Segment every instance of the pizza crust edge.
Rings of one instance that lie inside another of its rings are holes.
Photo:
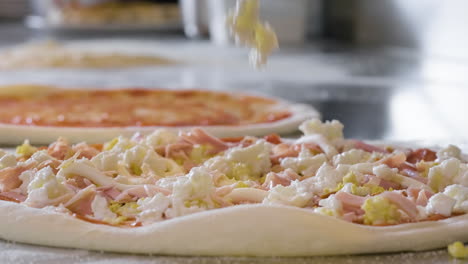
[[[221,256],[308,256],[354,254],[428,250],[443,247],[454,241],[468,239],[468,231],[465,227],[468,222],[468,215],[454,217],[438,221],[414,223],[383,227],[374,227],[354,224],[331,217],[320,215],[303,209],[283,206],[249,205],[238,206],[204,212],[156,223],[152,225],[136,228],[122,228],[90,223],[67,215],[43,209],[37,209],[10,202],[0,201],[0,214],[4,217],[0,224],[0,237],[7,240],[40,245],[129,253],[153,254]]]

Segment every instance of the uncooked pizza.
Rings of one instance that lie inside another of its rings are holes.
[[[97,142],[110,139],[121,134],[129,136],[135,132],[148,133],[156,127],[165,127],[176,129],[195,127],[202,127],[219,136],[239,136],[245,134],[261,135],[273,132],[287,133],[295,131],[298,124],[308,118],[317,117],[317,112],[310,106],[289,103],[276,99],[257,96],[198,90],[155,90],[133,89],[109,90],[58,89],[51,87],[26,85],[5,87],[0,90],[0,141],[4,143],[22,142],[25,138],[34,143],[50,143],[60,136],[65,136],[74,142],[82,141]]]
[[[455,240],[468,241],[468,165],[460,148],[451,145],[437,149],[416,147],[410,144],[374,144],[343,138],[343,125],[337,121],[323,123],[315,119],[304,122],[300,127],[304,135],[297,139],[285,139],[273,134],[263,137],[218,138],[199,128],[182,133],[161,129],[146,136],[138,134],[130,138],[121,136],[100,144],[71,144],[63,137],[48,146],[34,147],[26,141],[16,149],[16,153],[1,152],[0,157],[0,238],[41,245],[136,253],[196,255],[303,256],[427,250],[445,246]],[[461,252],[460,243],[455,248]]]
[[[124,68],[131,67],[154,66],[169,65],[179,63],[163,56],[154,56],[142,54],[130,54],[115,52],[91,52],[70,48],[60,43],[49,41],[48,42],[32,43],[18,46],[5,50],[0,53],[0,70],[6,70],[29,69],[56,68],[69,68],[73,69],[78,68]]]

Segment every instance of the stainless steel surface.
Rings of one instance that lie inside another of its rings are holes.
[[[330,0],[326,1],[327,7],[327,30],[330,35],[344,39],[351,40],[358,45],[372,45],[403,46],[413,48],[428,54],[468,60],[468,52],[466,48],[468,44],[468,36],[465,31],[468,20],[466,13],[468,2],[463,0],[448,0],[444,1],[428,0],[415,0],[411,1],[401,0],[352,0],[348,1]]]

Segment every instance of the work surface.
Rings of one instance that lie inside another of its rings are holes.
[[[448,263],[463,263],[460,261],[449,257],[445,250],[414,253],[405,253],[378,255],[327,257],[303,258],[263,258],[233,257],[183,257],[161,256],[148,256],[104,253],[96,252],[91,252],[83,250],[60,249],[2,242],[0,242],[0,258],[3,263],[27,264],[31,263],[38,264],[57,264],[61,263],[74,264],[172,264],[244,264],[252,263],[259,264],[302,264],[306,263],[329,264],[366,264],[370,263],[379,264],[425,264]]]
[[[445,58],[420,56],[408,50],[394,49],[368,50],[338,47],[322,43],[299,48],[283,48],[281,52],[273,57],[268,68],[260,72],[253,71],[249,68],[245,51],[232,48],[213,47],[207,42],[188,42],[181,38],[156,40],[149,38],[140,41],[121,39],[68,42],[70,46],[92,50],[112,50],[165,55],[186,62],[182,65],[165,67],[138,68],[123,70],[31,70],[0,72],[0,84],[21,83],[36,83],[53,84],[71,87],[110,88],[114,87],[181,88],[197,88],[249,92],[272,95],[299,102],[310,103],[323,113],[324,119],[339,118],[345,125],[346,137],[377,140],[420,140],[432,143],[450,143],[464,144],[468,139],[468,124],[466,114],[466,105],[468,77],[468,65]],[[188,263],[374,263],[463,263],[448,257],[445,250],[426,252],[344,257],[294,258],[227,258],[136,256],[51,248],[0,242],[0,263],[9,263]],[[0,28],[0,45],[7,46],[22,40],[30,40],[32,35],[18,27]]]

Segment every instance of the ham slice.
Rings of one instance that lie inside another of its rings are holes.
[[[48,154],[53,157],[60,160],[64,160],[69,156],[70,156],[71,151],[72,151],[67,140],[63,138],[60,137],[58,140],[50,145],[47,150]]]
[[[72,212],[81,215],[85,216],[88,215],[92,215],[92,211],[91,204],[96,194],[96,189],[94,185],[91,185],[81,190],[74,195],[68,202],[63,205]]]
[[[361,208],[361,207],[364,203],[366,201],[367,197],[363,197],[351,194],[346,192],[340,191],[335,194],[335,198],[339,200],[342,203],[343,207],[343,208],[348,207]]]
[[[7,192],[14,189],[18,188],[22,183],[22,182],[19,178],[19,177],[22,173],[28,169],[29,168],[19,166],[17,167],[8,167],[0,170],[0,191],[3,192]]]
[[[346,214],[345,212],[341,218],[346,221],[351,222],[357,221],[359,218],[359,216],[355,213],[357,212],[347,212]]]
[[[415,205],[425,206],[427,205],[429,198],[434,194],[431,192],[426,190],[414,188],[408,188],[407,192],[409,197],[417,204]]]
[[[196,128],[191,131],[187,133],[182,134],[182,139],[192,144],[208,145],[212,147],[209,152],[211,154],[216,154],[223,151],[227,150],[229,147],[229,145],[218,138],[215,137],[210,135],[203,130],[199,128]]]
[[[78,144],[73,146],[72,149],[75,153],[79,153],[78,157],[76,158],[85,158],[90,159],[99,154],[100,153],[96,148],[92,147],[85,143],[80,143]]]
[[[58,174],[57,173],[59,169],[58,168],[61,164],[61,162],[60,161],[55,159],[50,159],[52,160],[48,160],[44,161],[37,165],[37,170],[41,170],[41,169],[46,167],[50,167],[54,173],[54,174]]]
[[[157,194],[157,193],[161,193],[165,195],[170,195],[172,191],[153,185],[145,185],[147,184],[143,185],[135,186],[134,188],[130,188],[125,190],[118,195],[115,199],[117,201],[122,201],[133,200],[138,199],[144,197],[151,197]]]
[[[27,196],[18,192],[10,191],[8,192],[4,192],[0,193],[0,196],[6,197],[7,198],[12,199],[19,202],[24,202],[26,200]]]
[[[389,200],[394,204],[401,210],[404,211],[413,221],[418,215],[418,210],[415,203],[409,199],[405,197],[402,193],[398,192],[385,192],[379,195]]]
[[[272,156],[271,154],[270,158],[273,164],[279,164],[281,160],[282,159],[288,157],[297,157],[299,154],[300,150],[300,146],[298,145],[295,146],[282,143],[273,147],[272,152]]]
[[[373,152],[388,153],[386,150],[380,147],[368,144],[358,140],[354,140],[353,142],[356,149],[360,149],[365,151],[368,152]]]
[[[264,139],[268,142],[274,144],[281,144],[282,142],[282,141],[281,137],[277,134],[270,134],[264,137]]]
[[[266,175],[265,183],[261,186],[268,190],[276,186],[277,185],[289,186],[290,185],[292,181],[300,179],[301,177],[291,169],[287,169],[283,171],[278,173],[271,172]]]
[[[414,164],[420,161],[434,161],[437,157],[436,152],[426,148],[420,148],[422,149],[417,149],[411,152],[408,156],[408,157],[407,161]]]
[[[400,189],[401,187],[401,185],[397,183],[391,181],[376,177],[375,175],[367,174],[365,176],[366,180],[365,183],[379,186],[387,190],[391,188],[394,189]]]
[[[161,147],[164,149],[163,154],[163,156],[167,158],[172,157],[174,153],[184,153],[186,156],[186,153],[190,152],[194,145],[187,142],[177,142],[175,143],[169,144],[165,146]],[[157,151],[157,152],[161,154],[160,151]]]
[[[84,177],[76,175],[72,175],[71,177],[70,175],[66,182],[67,184],[72,186],[80,190],[92,185],[92,182],[88,179]]]
[[[116,200],[118,196],[122,193],[121,191],[112,186],[109,186],[105,187],[101,187],[97,188],[97,192],[101,194],[103,196],[110,200]]]
[[[398,153],[382,160],[381,162],[391,168],[399,168],[405,163],[407,158],[405,154],[401,152]]]

